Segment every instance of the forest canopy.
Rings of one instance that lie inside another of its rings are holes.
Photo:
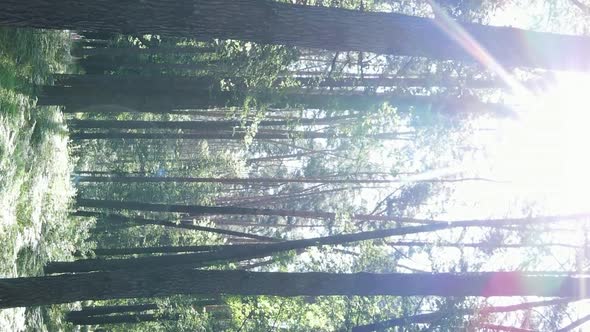
[[[23,1],[5,0],[0,15],[0,238],[5,244],[0,253],[0,330],[15,331],[581,331],[590,319],[586,302],[590,294],[588,239],[590,214],[585,197],[588,184],[586,89],[590,82],[590,5],[576,0],[550,1],[295,0],[290,2],[262,0]]]

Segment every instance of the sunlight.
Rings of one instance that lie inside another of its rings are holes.
[[[520,95],[528,94],[527,89],[516,79],[482,46],[459,24],[447,14],[445,10],[443,9],[433,1],[428,1],[436,18],[436,22],[439,28],[443,31],[476,60],[483,65],[489,70],[495,73],[501,79],[505,82],[508,87]]]
[[[496,134],[496,143],[489,146],[495,161],[492,172],[498,177],[512,182],[528,191],[553,195],[550,200],[559,210],[578,210],[583,208],[586,202],[585,193],[590,183],[590,157],[587,152],[587,143],[590,139],[588,127],[590,116],[586,109],[590,97],[585,90],[590,83],[590,76],[571,73],[558,73],[556,77],[556,83],[541,94],[513,96],[513,102],[520,115],[520,120],[502,123]]]
[[[465,160],[463,169],[477,169],[490,171],[490,177],[501,182],[511,183],[516,196],[525,197],[542,202],[547,211],[556,212],[583,211],[586,204],[585,195],[586,189],[590,184],[590,157],[586,152],[586,143],[590,138],[590,131],[586,128],[590,120],[590,116],[585,109],[589,97],[584,90],[590,83],[590,78],[587,74],[559,72],[555,73],[554,83],[541,92],[534,93],[530,91],[511,73],[496,61],[475,39],[453,20],[434,1],[429,1],[440,29],[444,31],[467,52],[488,69],[493,72],[511,88],[512,94],[505,102],[514,106],[520,118],[516,121],[510,120],[500,122],[498,129],[489,137],[482,137],[480,143],[485,146],[487,156],[482,160],[470,161]],[[492,196],[502,196],[503,189],[497,188],[485,194]]]

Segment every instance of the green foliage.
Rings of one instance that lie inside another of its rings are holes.
[[[104,248],[220,244],[240,241],[207,233],[153,226],[116,224],[106,218],[71,218],[67,214],[74,191],[70,178],[73,156],[76,160],[76,171],[143,176],[230,177],[308,177],[327,180],[319,184],[254,184],[230,186],[217,183],[76,183],[81,197],[158,203],[220,205],[331,212],[334,220],[273,216],[192,219],[195,224],[211,227],[226,227],[287,239],[406,226],[401,222],[360,222],[354,219],[355,213],[369,213],[381,217],[430,215],[433,209],[442,216],[446,211],[433,203],[435,196],[447,206],[446,187],[412,181],[381,186],[355,183],[355,179],[380,179],[432,171],[432,179],[446,176],[441,171],[457,165],[465,155],[462,143],[472,130],[466,123],[472,118],[449,106],[424,103],[408,97],[445,97],[466,96],[477,102],[478,98],[464,87],[386,87],[362,86],[365,75],[400,78],[418,76],[442,85],[444,78],[478,76],[481,70],[446,62],[422,59],[390,58],[358,52],[325,52],[231,40],[207,42],[147,35],[110,37],[109,46],[142,50],[161,47],[213,47],[214,51],[184,54],[138,52],[132,55],[87,57],[100,63],[83,69],[88,73],[191,76],[210,78],[201,86],[223,110],[191,111],[175,110],[167,114],[140,113],[115,105],[113,114],[90,113],[72,116],[81,119],[100,119],[162,121],[229,119],[241,121],[235,132],[245,133],[245,142],[174,140],[98,140],[81,143],[68,151],[63,117],[57,108],[34,109],[33,86],[49,83],[48,73],[66,72],[69,60],[69,33],[0,29],[0,238],[12,244],[0,248],[0,273],[7,276],[39,274],[45,261],[73,259],[74,251],[91,258],[93,246]],[[218,306],[199,306],[195,295],[157,299],[159,316],[179,314],[178,320],[109,326],[109,331],[346,331],[358,325],[435,310],[445,313],[444,318],[426,326],[415,324],[403,328],[408,331],[446,331],[466,326],[460,309],[477,307],[479,303],[464,299],[335,296],[331,297],[227,297]],[[259,271],[291,271],[370,272],[429,271],[467,272],[481,270],[489,258],[501,250],[468,249],[460,243],[468,237],[492,245],[511,240],[520,243],[542,243],[533,230],[501,230],[469,232],[465,230],[425,235],[430,244],[406,249],[393,248],[382,241],[368,241],[344,247],[323,247],[274,255]],[[28,330],[50,331],[78,329],[62,321],[72,304],[41,309],[0,313],[0,329],[20,330],[28,319]],[[344,0],[337,2],[310,1],[306,4],[360,10],[389,10],[430,16],[428,3]],[[466,20],[483,19],[479,9],[497,7],[485,1],[450,1],[439,2],[452,16]],[[281,128],[291,132],[291,140],[265,141],[255,139],[263,121],[273,118],[288,122]],[[320,85],[328,79],[341,79],[348,76],[359,78],[355,86],[343,88]],[[122,212],[126,215],[168,220],[188,217],[180,214]],[[292,72],[318,61],[316,74],[308,83]],[[533,268],[541,259],[538,250],[527,252],[519,268]],[[253,268],[242,262],[222,262],[209,268],[224,269]],[[89,301],[83,306],[129,304],[137,300]],[[329,139],[307,140],[300,129],[330,135]],[[434,240],[443,238],[458,243],[453,249],[440,249]],[[253,167],[246,159],[272,160]],[[350,183],[328,184],[331,179],[350,179]],[[551,317],[556,320],[564,318],[560,310]],[[169,133],[187,133],[191,130],[176,130]],[[319,123],[304,124],[309,118]],[[338,115],[349,118],[332,121]],[[247,263],[266,262],[264,258]],[[313,101],[318,109],[309,109]],[[309,58],[302,61],[304,51]]]
[[[252,138],[257,131],[256,123],[263,119],[268,106],[280,100],[281,91],[297,84],[290,78],[288,68],[298,58],[298,52],[290,47],[270,45],[261,45],[249,42],[230,40],[228,41],[218,41],[219,55],[224,66],[232,69],[231,79],[225,74],[219,78],[222,83],[222,88],[232,91],[236,102],[243,99],[242,106],[234,110],[235,115],[244,122],[247,120],[253,123],[245,127],[247,133],[246,138],[246,145],[252,144]]]
[[[67,216],[74,190],[69,178],[72,165],[67,144],[66,131],[61,113],[56,107],[35,108],[34,85],[49,82],[48,73],[63,72],[69,65],[70,33],[62,32],[0,28],[0,236],[3,244],[0,250],[0,276],[28,276],[40,274],[45,263],[50,260],[69,259],[74,251],[85,247],[88,229],[92,225],[86,220],[71,219]],[[53,321],[60,309],[47,308],[43,309],[36,308],[26,310],[14,309],[0,311],[0,330],[18,331],[26,328],[37,331],[59,330]]]

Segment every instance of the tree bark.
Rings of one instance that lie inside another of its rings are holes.
[[[450,88],[457,87],[463,87],[469,89],[501,89],[509,87],[506,82],[498,79],[493,80],[473,79],[463,79],[455,77],[438,78],[434,77],[364,77],[324,78],[320,76],[324,73],[319,73],[317,77],[296,77],[295,79],[303,86],[313,86],[337,88],[358,87],[425,87],[423,88],[438,87]],[[521,82],[522,85],[530,89],[537,89],[548,82],[541,79],[532,79],[530,80]]]
[[[69,112],[102,112],[88,107],[94,105],[117,105],[141,112],[155,112],[164,113],[180,109],[205,109],[217,107],[241,107],[244,103],[244,96],[237,92],[221,91],[215,82],[206,77],[187,78],[180,77],[177,82],[174,76],[161,80],[146,78],[145,82],[138,81],[135,85],[133,82],[139,79],[137,75],[125,75],[120,81],[114,80],[112,84],[107,83],[91,87],[81,87],[45,86],[39,98],[38,105],[62,105],[70,108]],[[351,110],[365,111],[375,109],[384,103],[388,103],[403,113],[434,113],[456,116],[468,114],[482,115],[487,114],[499,117],[514,117],[515,113],[506,105],[498,103],[484,103],[473,97],[450,97],[415,95],[375,94],[363,94],[349,92],[325,93],[297,89],[293,91],[275,92],[261,96],[255,96],[259,101],[275,108],[286,108],[300,106],[310,109]],[[182,84],[194,79],[194,83]],[[128,82],[122,81],[127,76]],[[165,77],[160,74],[154,77]]]
[[[299,77],[295,78],[302,86],[336,87],[367,87],[390,86],[417,87],[430,87],[434,86],[447,87],[455,87],[464,86],[465,88],[480,89],[506,88],[506,82],[499,80],[462,80],[458,78],[451,78],[439,79],[427,77],[402,77],[386,78],[376,77],[354,78],[331,78],[313,77],[309,78]],[[173,82],[176,88],[201,86],[200,82],[204,80],[206,76],[183,76],[161,75],[156,74],[148,75],[127,74],[123,75],[88,74],[84,75],[74,74],[55,74],[54,77],[57,85],[93,88],[110,88],[118,86],[123,82],[134,82],[128,86],[133,86],[149,84],[163,87],[167,86],[162,82]],[[541,78],[522,82],[523,85],[531,89],[535,89],[548,83],[548,79]],[[111,50],[109,49],[81,49],[85,50]],[[278,79],[279,83],[285,79]],[[150,49],[136,49],[141,50],[152,50]]]
[[[107,91],[114,92],[124,90],[127,92],[137,92],[142,93],[162,91],[164,92],[181,91],[189,93],[198,90],[206,90],[217,87],[219,81],[210,76],[191,77],[181,76],[149,75],[139,75],[135,74],[119,75],[112,75],[92,74],[88,75],[68,74],[54,74],[56,86],[46,86],[45,89],[53,93],[76,91],[76,89],[67,89],[72,88]]]
[[[77,317],[67,318],[66,320],[71,323],[75,325],[92,325],[115,324],[134,324],[143,322],[156,321],[165,321],[178,320],[180,316],[176,315],[166,314],[161,315],[153,314],[123,314],[121,315],[95,316]]]
[[[75,119],[68,121],[68,125],[72,128],[77,129],[111,129],[115,128],[120,129],[177,129],[207,131],[219,131],[224,130],[229,131],[254,124],[251,120],[245,122],[228,120],[212,121],[151,121],[129,120],[125,121],[113,120],[83,120]],[[337,122],[343,118],[347,119],[350,117],[329,117],[316,119],[310,118],[294,118],[290,120],[264,120],[256,122],[257,127],[281,126],[298,125],[319,125]]]
[[[159,268],[149,272],[129,270],[36,277],[0,279],[0,308],[44,305],[86,300],[100,300],[122,298],[147,298],[186,294],[217,295],[221,294],[238,295],[307,296],[328,296],[332,295],[355,296],[391,295],[398,296],[451,296],[455,297],[472,296],[516,296],[571,297],[585,298],[589,296],[590,279],[586,277],[528,275],[520,272],[495,272],[464,274],[423,274],[419,273],[405,274],[394,273],[386,274],[361,273],[345,274],[315,272],[309,273],[291,273],[174,269]]]
[[[114,71],[123,70],[141,73],[163,74],[163,72],[170,73],[181,73],[195,71],[223,71],[224,66],[219,67],[217,61],[195,61],[184,63],[155,62],[145,61],[138,59],[112,59],[96,56],[98,57],[90,57],[78,60],[78,64],[83,68],[86,73],[94,75]]]
[[[117,34],[113,33],[97,31],[91,31],[82,29],[82,31],[79,29],[78,33],[87,39],[96,40],[108,41],[113,40],[116,36],[117,38]]]
[[[105,215],[101,213],[82,211],[77,211],[73,215],[78,216],[103,217],[110,222],[109,228],[114,225],[128,226],[126,227],[145,225],[155,225],[173,228],[201,231],[225,235],[245,238],[249,238],[262,241],[271,241],[269,242],[277,241],[277,239],[265,236],[242,232],[204,226],[195,225],[190,222],[184,221],[177,223],[173,221],[148,219],[136,217],[128,217],[121,215]]]
[[[158,304],[150,304],[123,305],[109,306],[105,306],[89,307],[67,313],[66,318],[82,317],[104,315],[121,313],[132,312],[139,312],[158,309]]]
[[[434,182],[438,183],[445,182],[445,179],[438,179],[410,181],[402,179],[349,179],[317,178],[308,177],[304,178],[206,178],[184,177],[175,177],[171,176],[167,177],[149,176],[128,176],[115,174],[108,176],[81,176],[77,178],[77,182],[91,182],[96,183],[100,182],[115,183],[185,183],[208,183],[231,184],[253,185],[258,184],[272,184],[295,183],[320,184],[386,184],[416,182]],[[448,181],[456,182],[458,179],[451,179]]]
[[[95,48],[81,48],[75,49],[72,53],[72,55],[80,57],[87,56],[107,56],[111,57],[116,56],[130,56],[163,54],[168,55],[194,55],[206,53],[212,53],[217,50],[213,47],[186,47],[178,46],[176,47],[173,46],[169,47],[152,47],[148,48],[128,47],[117,47]]]
[[[196,252],[211,251],[217,250],[231,246],[229,245],[199,245],[197,246],[170,246],[148,247],[122,248],[97,248],[93,250],[94,254],[98,256],[105,256],[128,255],[143,254],[166,253]]]
[[[104,49],[110,46],[112,42],[109,40],[97,40],[83,39],[77,41],[71,51],[72,55],[76,56],[75,54],[77,51],[85,49],[84,47],[89,47],[95,49]]]
[[[190,205],[162,204],[156,204],[136,202],[86,199],[79,198],[77,201],[78,207],[86,207],[112,209],[122,209],[143,211],[166,212],[188,213],[194,216],[211,215],[247,215],[270,216],[295,217],[319,219],[335,219],[337,213],[320,211],[292,210],[272,209],[229,206],[212,206]],[[409,218],[402,218],[385,216],[356,214],[351,217],[360,220],[371,220],[394,221],[406,222],[431,223],[431,221]]]
[[[232,93],[219,91],[212,95],[209,90],[201,89],[192,91],[188,93],[184,91],[161,91],[155,92],[148,89],[139,93],[130,93],[126,91],[117,91],[82,89],[66,87],[45,87],[45,91],[39,95],[38,105],[62,105],[68,108],[67,112],[110,112],[106,106],[116,105],[129,111],[140,112],[166,113],[171,110],[180,109],[208,109],[214,107],[223,107],[231,103],[233,97]],[[116,112],[123,112],[119,108]]]
[[[246,215],[296,217],[319,219],[335,219],[337,213],[321,211],[292,210],[272,209],[229,206],[212,206],[190,205],[164,204],[157,204],[127,201],[99,200],[77,198],[77,206],[84,207],[111,209],[121,209],[158,212],[167,212],[188,213],[194,216],[211,215]],[[485,220],[477,220],[474,222],[485,223],[507,224],[512,225],[534,220],[537,222],[551,222],[563,219],[583,219],[589,216],[583,213],[564,216],[553,216],[533,218],[517,218]],[[440,223],[451,223],[446,221],[428,220],[423,219],[389,216],[358,214],[352,214],[352,219],[367,221],[393,221],[405,223],[433,224]],[[458,224],[456,220],[453,224]]]
[[[112,33],[135,34],[156,34],[164,36],[246,40],[266,44],[275,44],[340,51],[358,51],[431,58],[445,60],[481,61],[483,49],[499,64],[507,67],[522,66],[567,70],[585,70],[590,68],[590,38],[529,31],[506,27],[497,27],[452,21],[441,13],[437,19],[414,17],[400,14],[369,12],[314,6],[293,5],[271,1],[241,0],[200,1],[196,0],[171,1],[149,0],[125,2],[110,0],[81,1],[77,0],[47,1],[5,0],[0,15],[0,25],[54,29],[88,30]],[[473,40],[477,41],[480,48],[474,46]]]
[[[221,131],[212,131],[204,130],[203,132],[183,133],[174,132],[166,133],[146,133],[124,132],[75,132],[70,134],[70,139],[75,140],[104,139],[131,139],[135,140],[140,139],[144,140],[183,139],[189,139],[200,140],[204,139],[221,140],[242,140],[248,135],[243,132]],[[348,134],[341,135],[329,132],[302,131],[280,130],[260,130],[253,134],[253,139],[271,139],[282,140],[305,139],[324,139],[351,138]],[[402,136],[408,133],[380,133],[368,135],[369,138],[384,140],[408,140]]]

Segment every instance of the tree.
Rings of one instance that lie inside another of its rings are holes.
[[[168,113],[178,109],[205,109],[217,107],[243,107],[246,99],[254,97],[261,104],[276,108],[294,108],[301,107],[309,109],[336,110],[356,110],[368,113],[386,103],[398,109],[399,113],[428,112],[446,115],[450,117],[467,114],[483,115],[485,114],[498,117],[515,117],[514,112],[504,104],[482,102],[471,96],[453,97],[446,96],[404,95],[387,93],[373,94],[363,94],[347,92],[312,92],[301,89],[293,91],[282,91],[278,89],[268,90],[259,93],[248,91],[222,91],[215,82],[199,77],[192,82],[189,78],[180,77],[177,81],[172,77],[160,80],[145,80],[133,85],[134,79],[123,78],[110,83],[106,80],[100,84],[85,86],[45,86],[39,98],[38,105],[62,105],[68,108],[67,112],[101,113],[129,111],[139,112]],[[120,107],[109,109],[108,105],[117,105]],[[188,124],[177,123],[178,127]],[[316,120],[320,123],[326,120]]]
[[[139,269],[178,265],[203,266],[222,261],[237,261],[264,257],[291,250],[296,250],[325,245],[335,245],[402,235],[415,234],[462,227],[492,227],[537,222],[547,222],[553,220],[584,218],[586,216],[560,216],[558,217],[548,217],[494,220],[480,220],[445,222],[434,222],[427,225],[408,227],[402,227],[347,234],[342,234],[320,237],[246,246],[234,246],[222,247],[214,251],[179,254],[171,256],[153,256],[124,259],[90,259],[71,262],[51,262],[46,265],[45,273],[84,272],[112,270],[132,268]],[[121,216],[117,218],[127,218]]]
[[[567,332],[571,331],[580,326],[590,321],[590,315],[586,315],[578,320],[573,322],[570,324],[558,330],[557,332]]]
[[[168,253],[193,252],[212,251],[218,250],[224,248],[230,247],[233,245],[197,245],[195,246],[169,246],[147,247],[125,248],[97,248],[93,250],[94,254],[98,256],[130,255],[141,254]],[[245,250],[251,245],[246,245]]]
[[[96,75],[92,74],[84,75],[61,74],[55,76],[56,85],[44,87],[44,91],[53,95],[82,93],[87,90],[99,90],[113,93],[123,91],[129,94],[162,92],[171,93],[177,91],[181,91],[186,93],[207,90],[215,87],[219,84],[213,77],[209,76],[190,77],[178,76],[152,75]]]
[[[315,211],[272,209],[229,206],[213,206],[191,205],[165,204],[157,204],[127,201],[102,200],[98,200],[78,198],[76,203],[81,207],[112,209],[123,209],[141,211],[166,212],[188,213],[194,216],[213,215],[257,215],[292,217],[324,219],[334,219],[338,216],[335,212]],[[454,225],[474,223],[477,225],[484,224],[517,224],[529,221],[532,218],[516,218],[485,220],[457,221],[453,222],[391,216],[359,214],[353,214],[350,218],[365,221],[395,221],[405,223],[432,224],[450,224]],[[558,220],[567,219],[583,220],[588,218],[588,214],[582,213],[563,216],[544,216],[533,218],[539,222],[553,222]]]
[[[47,2],[39,0],[23,2],[16,0],[4,1],[4,9],[0,15],[0,24],[36,28],[86,30],[115,33],[138,34],[156,34],[164,36],[189,37],[205,40],[213,38],[245,40],[254,42],[333,50],[373,52],[377,53],[425,57],[439,59],[479,61],[481,52],[485,51],[502,66],[525,66],[557,69],[584,70],[589,68],[590,62],[584,55],[590,53],[589,38],[536,32],[504,27],[496,27],[454,22],[439,12],[442,17],[431,19],[395,14],[357,11],[316,6],[293,5],[270,1],[242,0],[227,0],[214,2],[193,0],[173,1],[157,1],[153,0],[129,3],[107,0],[84,2],[77,0]],[[522,36],[526,36],[527,43],[522,43]],[[479,47],[472,48],[476,40]],[[568,59],[564,59],[563,54],[569,54]]]
[[[148,62],[130,58],[123,58],[111,59],[100,56],[93,56],[77,61],[87,74],[101,74],[105,72],[117,71],[134,72],[140,72],[145,74],[149,74],[197,72],[206,72],[223,71],[223,67],[218,67],[215,61],[208,60],[189,63]]]
[[[364,325],[360,325],[353,328],[351,332],[364,332],[377,331],[396,326],[404,326],[409,324],[426,323],[432,323],[454,314],[455,315],[487,315],[493,313],[499,313],[516,311],[521,310],[529,310],[533,308],[558,305],[567,303],[574,300],[570,298],[559,298],[559,299],[530,302],[526,302],[516,305],[489,307],[485,307],[478,310],[469,309],[465,310],[457,310],[450,312],[441,311],[404,317],[399,317],[384,321]]]
[[[171,321],[178,320],[181,316],[172,314],[145,314],[138,313],[134,314],[123,314],[117,315],[95,316],[75,316],[66,318],[67,321],[75,325],[92,325],[115,324],[122,324],[126,323],[129,324],[145,322],[162,321]]]
[[[224,294],[251,295],[301,296],[355,295],[364,296],[384,295],[407,296],[517,296],[572,297],[585,298],[589,296],[590,279],[585,277],[528,275],[520,272],[496,272],[461,274],[442,273],[438,274],[425,274],[417,273],[407,274],[393,273],[385,274],[363,273],[346,274],[315,272],[305,273],[254,272],[240,271],[173,269],[159,268],[151,271],[123,270],[118,271],[59,275],[55,276],[2,279],[0,283],[0,308],[43,305],[85,300],[98,300],[124,298],[169,296],[176,294],[190,294],[213,295]]]
[[[110,306],[104,306],[90,307],[84,308],[80,310],[68,312],[68,317],[92,316],[113,314],[129,312],[139,312],[151,310],[156,310],[159,308],[157,304],[148,303],[146,304],[120,305]]]
[[[81,57],[88,56],[107,56],[111,57],[116,56],[128,56],[151,55],[155,54],[162,55],[162,54],[173,55],[183,54],[184,55],[192,55],[215,52],[215,47],[187,47],[177,46],[175,47],[151,47],[147,48],[129,47],[114,47],[92,48],[78,48],[72,50],[72,55]],[[57,75],[58,78],[61,75]]]
[[[141,314],[141,312],[159,310],[158,304],[149,303],[147,304],[117,305],[111,306],[100,306],[83,308],[82,310],[71,311],[66,314],[65,320],[73,324],[78,325],[116,324],[129,323],[138,323],[147,321],[166,320],[174,320],[178,318],[173,315],[146,313]]]
[[[148,219],[142,218],[132,218],[119,215],[104,215],[100,213],[96,213],[84,211],[79,211],[73,214],[79,216],[89,216],[102,218],[100,225],[104,223],[107,229],[115,228],[118,226],[128,227],[146,225],[157,225],[166,227],[200,231],[245,238],[249,238],[261,241],[276,241],[276,239],[265,236],[223,229],[204,226],[196,225],[186,221],[175,222],[173,221]]]
[[[151,183],[149,182],[164,183],[168,182],[203,183],[236,184],[251,185],[262,184],[300,183],[313,184],[388,184],[414,182],[433,182],[437,183],[448,182],[455,182],[473,180],[485,180],[480,178],[457,179],[438,179],[409,181],[402,179],[356,179],[314,178],[310,177],[294,178],[205,178],[183,177],[132,176],[120,175],[115,174],[110,176],[80,176],[76,181],[83,182],[92,182],[97,183],[101,182],[118,183]]]
[[[251,121],[242,122],[238,121],[127,121],[105,120],[72,120],[68,122],[70,126],[76,129],[86,129],[90,128],[99,129],[111,129],[115,128],[122,129],[181,129],[205,131],[233,130],[242,126],[248,126],[254,123]],[[257,122],[256,125],[260,127],[300,125],[318,125],[336,123],[340,120],[345,119],[350,119],[350,117],[341,117],[317,118],[319,119],[308,118],[285,120],[280,121],[264,120]]]

